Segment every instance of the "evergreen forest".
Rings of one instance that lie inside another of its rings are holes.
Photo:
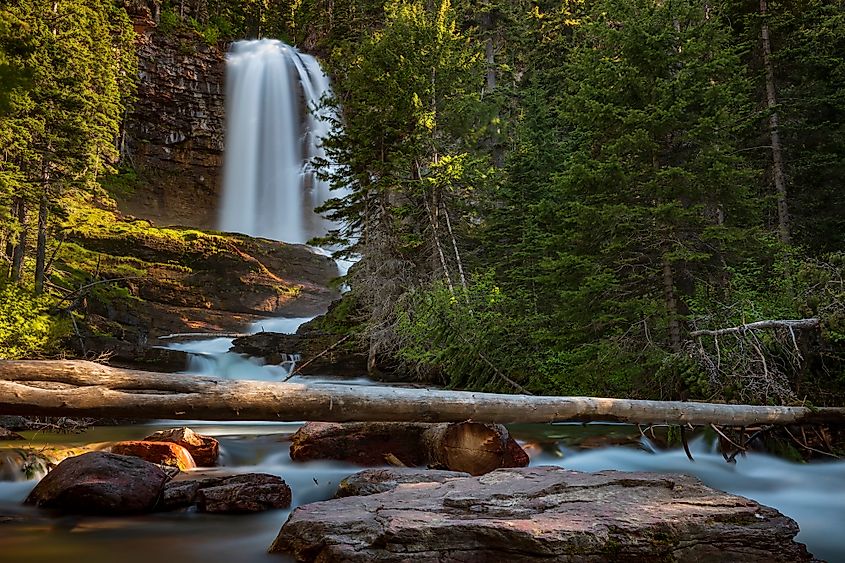
[[[349,289],[319,322],[322,329],[346,335],[367,354],[372,370],[457,389],[544,394],[816,405],[841,404],[845,385],[845,2],[838,0],[247,0],[1,0],[0,16],[0,358],[48,358],[72,354],[71,345],[89,320],[80,289],[95,284],[85,298],[116,302],[133,298],[119,287],[98,283],[99,259],[74,243],[72,233],[98,227],[119,183],[136,179],[124,149],[124,121],[135,103],[135,32],[127,10],[141,5],[153,15],[162,33],[192,33],[198,41],[220,46],[244,37],[275,37],[317,55],[332,79],[337,122],[319,170],[340,193],[319,210],[343,225],[318,242],[357,260],[343,281]]]

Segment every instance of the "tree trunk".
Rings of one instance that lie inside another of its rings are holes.
[[[765,73],[767,104],[770,112],[769,121],[769,130],[772,153],[772,173],[777,195],[778,217],[778,230],[781,241],[787,244],[791,243],[790,224],[787,195],[786,179],[779,128],[779,115],[776,108],[778,104],[769,30],[767,19],[767,0],[760,0],[761,30],[762,56]]]
[[[662,272],[664,296],[667,314],[670,346],[673,353],[677,353],[681,351],[681,328],[678,316],[678,311],[677,302],[675,294],[673,272],[671,263],[668,258],[667,254],[664,253],[662,257]]]
[[[845,422],[845,408],[778,407],[580,397],[545,397],[436,390],[340,385],[315,385],[229,380],[128,370],[77,360],[23,361],[0,361],[0,414],[77,417],[292,421],[313,420],[344,422],[353,421],[460,422],[469,420],[487,423],[546,423],[566,421],[608,421],[650,424],[714,424],[734,426]]]
[[[435,468],[466,472],[472,475],[481,475],[502,467],[526,466],[528,462],[527,454],[517,445],[516,446],[523,454],[518,462],[511,458],[509,444],[513,440],[504,426],[496,424],[483,424],[476,422],[463,422],[459,423],[434,425],[425,431],[422,438],[424,448],[427,453],[428,465]]]
[[[43,292],[45,277],[47,234],[48,196],[47,178],[45,173],[44,185],[42,190],[39,206],[35,272],[35,293],[39,294]]]
[[[492,93],[496,87],[495,47],[492,33],[493,29],[493,15],[488,12],[482,15],[482,30],[487,36],[485,42],[486,79],[486,85],[485,92]]]
[[[488,10],[483,12],[481,16],[480,26],[482,34],[485,36],[485,63],[486,69],[484,94],[491,94],[496,90],[497,84],[497,80],[495,54],[495,38],[494,34],[495,24],[495,17],[489,4],[484,7]],[[498,124],[495,130],[491,130],[489,140],[493,165],[498,168],[504,167],[504,152],[501,143]],[[499,117],[497,110],[495,117]]]
[[[468,287],[461,257],[458,248],[456,239],[452,227],[448,209],[444,201],[442,205],[448,233],[451,240],[462,287],[465,292],[467,292]],[[469,299],[468,294],[465,298]]]
[[[10,229],[9,232],[5,233],[5,255],[9,264],[12,263],[15,245],[15,233],[13,229]],[[10,217],[14,219],[17,217],[18,211],[19,199],[18,197],[14,197],[10,206]]]
[[[12,254],[11,279],[16,281],[21,279],[24,259],[26,250],[27,229],[26,212],[26,201],[20,196],[17,203],[17,220],[19,224],[20,230],[17,243]]]

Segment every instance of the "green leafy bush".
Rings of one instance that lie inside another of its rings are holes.
[[[67,324],[49,315],[49,298],[36,296],[29,291],[15,284],[0,282],[0,359],[15,359],[29,357],[37,357],[55,354],[60,348],[60,342],[68,333]]]
[[[159,31],[165,34],[172,34],[182,26],[182,22],[178,14],[171,9],[163,9],[160,14],[160,18],[158,26]]]

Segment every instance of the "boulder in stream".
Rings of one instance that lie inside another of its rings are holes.
[[[198,434],[186,427],[174,428],[156,432],[144,438],[144,441],[157,442],[170,442],[183,447],[190,453],[197,466],[202,467],[211,467],[216,465],[219,455],[219,444],[217,440],[209,436]]]
[[[71,512],[103,514],[126,514],[147,512],[154,508],[168,476],[158,466],[135,457],[97,451],[68,458],[60,463],[38,483],[24,502],[43,508],[53,508]]]
[[[393,562],[576,561],[695,561],[792,562],[813,560],[804,545],[794,541],[799,525],[777,511],[750,500],[711,489],[691,476],[607,471],[594,474],[575,472],[553,466],[498,470],[482,476],[398,487],[380,494],[346,497],[297,507],[283,527],[269,551],[290,553],[299,561]]]
[[[190,452],[180,445],[172,442],[134,441],[122,441],[114,444],[111,448],[112,453],[137,457],[156,464],[176,467],[182,471],[197,467],[195,462]]]
[[[282,478],[273,475],[258,473],[249,473],[235,476],[177,480],[168,483],[165,487],[157,509],[164,510],[173,510],[196,505],[199,512],[218,513],[248,513],[289,507],[291,502],[291,490]]]
[[[379,466],[387,464],[407,466],[424,466],[479,475],[503,467],[519,467],[528,465],[529,458],[504,426],[472,422],[450,423],[417,423],[395,422],[338,423],[308,422],[293,435],[290,456],[295,462],[320,459],[343,461],[363,466]]]

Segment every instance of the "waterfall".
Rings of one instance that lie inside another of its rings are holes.
[[[221,230],[294,243],[304,243],[310,238],[326,234],[331,224],[312,210],[329,198],[329,184],[317,178],[311,160],[326,157],[320,141],[331,131],[332,109],[321,107],[321,101],[331,93],[329,80],[315,58],[277,40],[262,39],[234,42],[227,56],[226,79],[226,121],[223,188],[220,222]]]

